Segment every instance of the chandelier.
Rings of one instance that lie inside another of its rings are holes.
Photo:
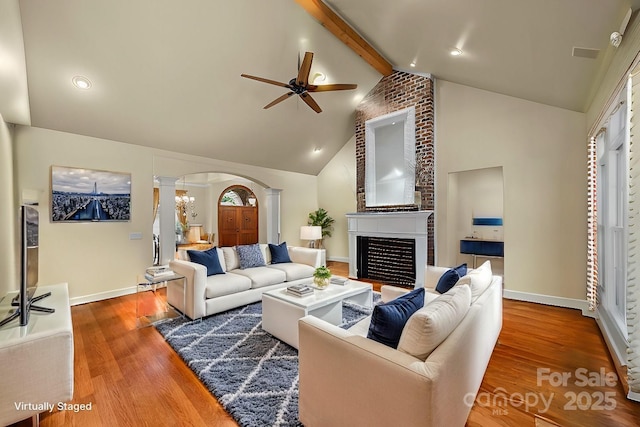
[[[184,194],[183,196],[175,196],[176,208],[181,212],[183,216],[187,216],[188,211],[193,219],[198,215],[195,211],[195,197]]]

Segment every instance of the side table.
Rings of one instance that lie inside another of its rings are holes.
[[[186,293],[186,278],[182,275],[175,273],[171,275],[167,275],[151,278],[145,275],[139,275],[136,288],[136,323],[138,327],[143,327],[148,326],[159,320],[176,317],[185,315],[168,304],[166,294],[163,296],[159,294],[160,289],[164,289],[169,292],[169,286],[180,286],[179,291],[185,299]],[[183,306],[186,306],[186,300],[183,300]]]

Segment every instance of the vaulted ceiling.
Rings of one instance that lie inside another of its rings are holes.
[[[354,133],[354,109],[362,97],[379,81],[381,74],[326,29],[298,4],[306,1],[122,0],[9,0],[0,4],[0,112],[8,122],[23,124],[260,166],[316,174]],[[618,30],[629,7],[636,7],[637,0],[395,0],[328,0],[328,4],[397,69],[425,73],[454,82],[572,110],[587,110],[597,81],[605,71],[614,50],[609,43],[609,34]],[[322,71],[326,76],[324,83],[357,83],[358,90],[313,94],[324,112],[317,114],[295,96],[267,110],[261,108],[287,91],[283,88],[241,78],[242,72],[287,83],[297,72],[298,56],[307,51],[315,52],[311,75]],[[88,77],[93,85],[88,91],[75,88],[70,80],[77,75]],[[574,47],[600,50],[595,59],[571,56]],[[463,55],[453,58],[448,52],[457,47]]]

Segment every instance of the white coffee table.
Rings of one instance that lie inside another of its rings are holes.
[[[315,289],[312,295],[301,297],[289,294],[285,288],[265,292],[262,296],[262,328],[269,333],[297,349],[298,345],[298,320],[307,315],[312,315],[335,325],[342,323],[342,301],[347,300],[366,307],[372,307],[372,284],[349,279],[345,285],[330,285],[324,290]]]

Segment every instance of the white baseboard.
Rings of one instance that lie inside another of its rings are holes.
[[[618,366],[627,366],[627,349],[629,344],[619,330],[613,323],[613,321],[606,311],[602,311],[599,307],[598,312],[600,313],[596,321],[601,331],[603,337],[611,355],[614,359],[614,363]]]
[[[349,258],[347,257],[328,257],[328,261],[332,261],[348,263],[349,262]]]
[[[542,304],[574,309],[578,309],[582,311],[583,315],[588,315],[584,313],[590,313],[588,309],[588,302],[585,300],[581,300],[569,298],[545,295],[504,289],[503,294],[504,298],[528,302],[538,303]]]
[[[70,298],[70,305],[72,306],[94,302],[117,297],[132,294],[136,292],[136,286],[130,287],[114,290],[83,296],[78,297]]]

